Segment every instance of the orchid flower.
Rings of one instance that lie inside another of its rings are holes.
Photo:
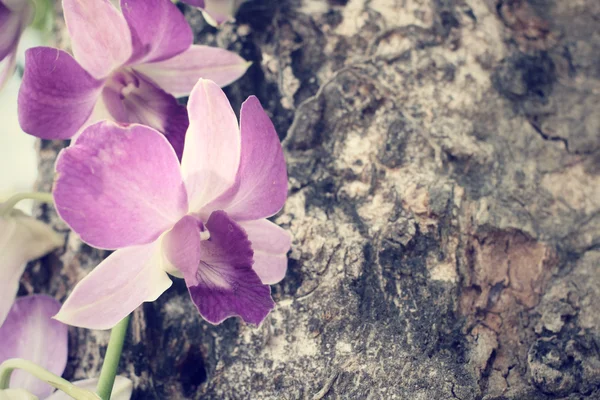
[[[60,303],[51,297],[43,295],[34,295],[18,298],[11,309],[4,323],[0,327],[0,364],[8,359],[19,358],[31,361],[52,373],[59,376],[63,373],[67,363],[68,353],[68,331],[67,326],[51,318],[60,308]],[[16,399],[23,400],[27,399],[68,400],[72,398],[61,391],[57,391],[52,394],[53,387],[22,370],[17,370],[12,373],[10,383],[10,389],[0,391],[0,399]],[[111,398],[113,400],[129,400],[132,393],[132,382],[126,378],[117,375]],[[92,391],[96,388],[98,379],[88,379],[74,382],[75,386]]]
[[[107,0],[63,0],[63,8],[66,24],[71,37],[74,57],[64,51],[46,47],[33,48],[26,52],[25,70],[18,100],[20,124],[25,132],[44,139],[68,139],[80,133],[84,127],[104,119],[125,123],[139,123],[152,127],[165,135],[180,156],[188,123],[185,107],[179,105],[175,97],[187,96],[200,77],[209,78],[224,86],[238,79],[250,64],[234,53],[222,49],[192,44],[193,34],[183,15],[170,0],[120,0],[121,12]]]
[[[287,174],[282,148],[272,123],[255,97],[248,98],[242,105],[240,125],[223,91],[213,82],[201,79],[192,91],[188,104],[190,126],[187,132],[181,165],[165,138],[149,127],[137,125],[122,126],[109,122],[101,122],[86,129],[71,147],[62,150],[56,165],[57,176],[53,193],[58,213],[83,241],[97,248],[116,250],[77,285],[55,318],[68,324],[93,329],[109,329],[144,302],[156,300],[172,283],[167,273],[185,279],[191,298],[204,319],[215,325],[232,316],[239,316],[248,323],[259,324],[274,306],[269,285],[279,282],[285,275],[291,239],[287,232],[266,219],[281,210],[287,196]]]
[[[245,0],[181,0],[184,2],[193,6],[200,8],[207,22],[211,25],[217,27],[226,22],[234,20],[235,13],[239,7]]]
[[[28,216],[17,210],[12,210],[5,214],[0,213],[0,326],[6,317],[14,301],[18,290],[20,277],[23,273],[28,262],[38,258],[61,246],[64,241],[61,235],[52,230],[49,226],[40,221]],[[0,211],[4,207],[0,203]]]
[[[33,18],[33,8],[31,2],[27,0],[0,0],[0,90],[14,72],[16,61],[16,55],[18,46],[22,33]]]

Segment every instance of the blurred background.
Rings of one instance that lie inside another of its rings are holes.
[[[37,176],[37,165],[35,145],[36,138],[26,134],[20,129],[17,113],[17,99],[19,86],[23,69],[24,53],[26,49],[44,44],[42,33],[38,30],[28,28],[25,32],[20,43],[17,69],[15,73],[0,92],[0,172],[0,202],[5,200],[16,193],[31,191]],[[21,201],[17,208],[27,212],[31,211],[32,201]]]

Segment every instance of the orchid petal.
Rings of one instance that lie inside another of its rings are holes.
[[[122,376],[116,376],[110,399],[113,400],[130,400],[133,390],[133,384],[131,380]],[[92,379],[86,379],[72,382],[75,386],[94,392],[96,389],[99,379],[97,377]],[[61,391],[57,391],[45,400],[72,400],[72,397]]]
[[[19,15],[0,2],[0,27],[2,27],[0,34],[0,60],[4,58],[15,50],[16,43],[18,43],[21,32],[21,23]]]
[[[72,47],[75,58],[91,75],[99,79],[108,76],[111,72],[124,64],[131,56],[133,51],[131,39],[131,32],[123,15],[113,6],[109,0],[63,0],[63,8],[65,20],[72,42]]]
[[[233,21],[235,13],[236,13],[239,6],[244,0],[205,0],[205,5],[202,10],[205,20],[211,25],[217,27],[229,21]]]
[[[18,2],[12,2],[0,1],[0,27],[2,28],[0,32],[0,60],[6,57],[7,55],[15,52],[23,32],[32,19],[34,12],[32,4],[28,1],[19,0]]]
[[[44,47],[30,48],[26,53],[25,70],[18,98],[18,111],[20,125],[25,132],[44,139],[67,139],[74,135],[86,121],[92,112],[101,90],[103,82],[95,79],[88,73],[67,53],[60,50]]]
[[[80,135],[75,144],[61,152],[56,163],[57,176],[53,193],[57,210],[62,219],[87,243],[97,248],[112,249],[152,242],[187,213],[186,192],[181,178],[177,156],[163,135],[148,127],[137,125],[123,127],[111,122],[104,121],[90,126]]]
[[[39,400],[38,397],[23,389],[8,389],[4,390],[0,390],[0,400]]]
[[[18,290],[20,278],[26,266],[27,262],[36,259],[61,246],[64,241],[61,235],[57,234],[47,225],[18,211],[13,211],[10,216],[0,217],[0,326],[5,319],[14,301]]]
[[[193,33],[183,14],[179,10],[171,1],[159,0],[121,0],[121,8],[131,30],[133,41],[134,52],[133,59],[138,63],[165,60],[183,52],[193,44]]]
[[[14,12],[23,12],[23,10],[28,9],[26,8],[31,9],[33,8],[31,2],[27,1],[19,0],[0,0],[0,4],[4,4],[6,7]]]
[[[201,9],[206,20],[209,24],[216,27],[228,21],[232,21],[235,13],[244,0],[182,0],[186,3],[201,8]]]
[[[242,138],[241,159],[235,183],[231,188],[215,201],[206,207],[209,210],[225,209],[231,217],[237,221],[261,219],[276,214],[283,206],[287,196],[287,177],[286,166],[282,148],[278,136],[272,123],[256,97],[251,96],[243,104],[241,110],[241,134]]]
[[[156,86],[143,75],[134,71],[119,71],[113,75],[106,85],[103,91],[103,102],[109,112],[116,121],[123,123],[137,123],[151,127],[164,134],[175,150],[180,160],[182,156],[186,132],[189,124],[186,107],[179,104],[175,98]]]
[[[57,375],[62,375],[67,363],[68,349],[68,329],[65,325],[51,318],[60,309],[60,303],[51,297],[43,295],[35,295],[18,298],[0,329],[0,363],[10,358],[21,358],[33,362],[51,372]],[[37,396],[42,397],[49,396],[53,389],[47,384],[25,371],[18,370],[13,372],[10,383],[11,387],[25,389]]]
[[[226,96],[216,83],[201,78],[192,91],[188,103],[188,109],[190,124],[186,137],[181,167],[188,194],[190,210],[199,211],[202,207],[225,191],[234,183],[239,164],[241,139],[236,117]]]
[[[159,241],[146,245],[129,247],[115,251],[102,262],[76,286],[55,318],[67,324],[90,329],[110,329],[140,305],[144,302],[154,301],[171,286],[172,282],[162,267],[162,260]]]
[[[16,54],[21,35],[33,17],[33,9],[32,4],[28,1],[17,0],[3,1],[0,0],[0,89],[2,89],[10,77],[14,74],[16,63]]]
[[[165,256],[170,265],[168,269],[181,277],[193,277],[197,272],[200,261],[201,224],[193,216],[187,215],[177,222],[171,230],[165,234],[162,243]]]
[[[274,307],[274,303],[270,295],[270,287],[263,284],[257,274],[252,270],[252,258],[253,254],[250,242],[244,230],[223,211],[214,211],[205,225],[210,233],[210,239],[200,242],[201,261],[197,268],[195,273],[189,273],[194,269],[189,266],[182,268],[191,298],[202,316],[210,323],[217,324],[232,316],[240,316],[245,322],[257,325],[261,323],[268,314]]]
[[[226,86],[235,81],[243,75],[251,64],[235,53],[221,48],[201,45],[194,45],[186,51],[174,57],[167,60],[136,66],[135,69],[152,79],[159,86],[176,97],[188,96],[200,77],[214,81],[221,87]]]
[[[254,260],[253,269],[264,284],[275,284],[282,280],[286,274],[288,262],[287,257],[287,253],[291,246],[291,235],[285,230],[264,218],[260,220],[240,222],[239,225],[246,231],[248,238],[251,242],[254,253]]]

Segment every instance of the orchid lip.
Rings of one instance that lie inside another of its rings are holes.
[[[120,69],[110,75],[105,84],[104,90],[113,90],[119,94],[119,98],[123,100],[137,89],[139,89],[141,84],[140,80],[132,70],[126,69]]]

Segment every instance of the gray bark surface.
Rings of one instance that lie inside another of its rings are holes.
[[[600,4],[596,0],[254,0],[241,7],[237,23],[218,31],[204,24],[200,13],[184,7],[199,41],[228,48],[255,62],[245,77],[227,89],[235,109],[248,95],[256,94],[271,115],[285,146],[290,185],[288,204],[274,220],[294,235],[287,278],[272,289],[278,307],[258,329],[231,318],[218,327],[203,322],[189,299],[183,282],[178,282],[155,303],[145,304],[134,315],[120,370],[136,383],[135,399],[557,399],[600,398],[600,312]],[[66,234],[67,247],[28,267],[20,293],[46,291],[61,299],[107,254],[82,245],[50,208],[41,207],[38,214]],[[74,379],[98,375],[109,333],[70,329],[70,364],[65,376]],[[43,142],[40,147],[40,189],[50,190],[56,153],[64,144]]]

